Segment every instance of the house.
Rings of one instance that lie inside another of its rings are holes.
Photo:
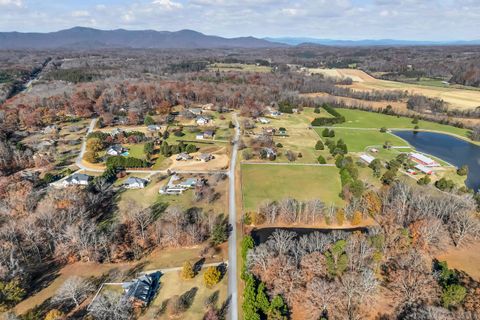
[[[265,158],[271,160],[275,160],[277,156],[277,155],[276,151],[271,148],[264,148],[261,150],[261,154],[263,154],[262,158]]]
[[[268,124],[271,122],[267,119],[262,117],[258,119],[259,122],[263,124]]]
[[[185,181],[178,183],[175,182],[181,179],[178,175],[173,175],[170,179],[168,183],[159,190],[160,195],[161,194],[170,195],[179,195],[183,193],[183,192],[196,186],[198,182],[198,180],[193,178],[186,179]]]
[[[187,153],[183,152],[179,154],[178,154],[176,158],[177,161],[185,161],[193,159],[193,157]]]
[[[191,113],[197,116],[201,115],[203,112],[204,111],[200,108],[192,108],[188,109]]]
[[[213,159],[214,159],[214,156],[212,154],[208,153],[204,153],[197,156],[197,160],[200,161],[204,162],[208,162]]]
[[[418,173],[416,171],[412,169],[409,169],[408,168],[407,173],[412,175],[416,175]]]
[[[199,133],[196,135],[196,139],[199,140],[203,140],[204,138],[204,134],[203,133]]]
[[[360,159],[368,164],[370,164],[374,159],[375,161],[375,158],[371,156],[366,154],[362,154],[360,157]]]
[[[123,186],[128,189],[143,189],[147,185],[149,181],[148,180],[136,177],[130,177],[124,182]]]
[[[206,139],[213,139],[215,135],[215,131],[211,130],[206,130],[203,134],[203,138]]]
[[[262,128],[264,134],[269,135],[274,135],[276,131],[276,129],[271,127],[265,127],[267,128]]]
[[[300,113],[299,112],[299,109],[297,108],[292,108],[292,112],[296,114]]]
[[[124,154],[127,150],[128,149],[124,148],[120,145],[116,144],[117,145],[113,145],[108,148],[106,153],[111,156],[118,156]]]
[[[74,173],[62,181],[64,187],[68,186],[77,185],[86,186],[88,185],[90,180],[91,180],[91,176],[84,174],[78,173]]]
[[[158,131],[162,128],[158,125],[148,125],[147,128],[148,131],[153,132]]]
[[[124,292],[125,297],[135,305],[139,305],[143,307],[148,305],[153,299],[158,291],[159,287],[160,272],[157,272],[149,274],[142,275],[142,276],[132,281],[123,283],[122,287],[125,293]]]
[[[276,110],[271,110],[270,113],[270,115],[276,117],[276,116],[280,116],[281,114],[282,113]]]
[[[375,148],[371,148],[370,151],[374,153],[378,153],[379,151],[379,150]]]
[[[419,164],[414,167],[423,173],[429,175],[433,174],[433,170],[428,167],[427,167],[423,165]]]
[[[425,166],[430,167],[438,166],[438,163],[432,159],[423,155],[424,154],[416,153],[410,153],[409,155],[410,159],[416,162],[421,165]]]
[[[202,126],[207,125],[210,121],[211,119],[208,117],[203,116],[199,116],[198,118],[197,116],[196,122],[197,124]]]

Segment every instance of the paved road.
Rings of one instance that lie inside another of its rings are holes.
[[[229,223],[232,227],[231,234],[229,238],[228,249],[229,262],[228,267],[228,295],[231,299],[229,320],[238,320],[238,296],[237,273],[237,254],[236,215],[236,205],[235,182],[235,171],[238,148],[238,141],[240,137],[240,132],[238,120],[236,114],[233,114],[233,118],[235,126],[235,135],[232,152],[229,174]]]

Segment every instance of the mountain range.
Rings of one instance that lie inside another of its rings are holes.
[[[465,41],[461,40],[455,41],[433,41],[411,40],[381,39],[345,40],[325,39],[302,37],[286,37],[272,38],[268,37],[263,39],[271,42],[280,43],[293,46],[317,45],[330,46],[343,47],[366,46],[440,46],[463,45],[480,45],[480,40],[475,40]]]
[[[206,35],[192,30],[183,30],[174,32],[164,31],[144,30],[134,31],[121,29],[111,30],[100,30],[91,28],[79,27],[75,27],[70,29],[47,33],[0,32],[0,49],[41,49],[64,48],[86,49],[103,48],[154,48],[158,49],[175,48],[195,49],[196,48],[264,48],[285,46],[287,45],[252,37],[225,38],[217,36]]]
[[[343,40],[295,37],[264,38],[246,37],[228,38],[205,34],[191,30],[182,30],[174,32],[167,31],[141,30],[136,31],[123,29],[109,30],[101,30],[83,27],[76,27],[55,32],[41,33],[0,32],[0,49],[48,49],[59,48],[82,49],[113,48],[151,48],[158,49],[235,48],[266,48],[296,46],[334,46],[341,47],[364,46],[416,46],[449,45],[480,45],[480,40],[464,41],[417,41],[388,39],[374,40]]]

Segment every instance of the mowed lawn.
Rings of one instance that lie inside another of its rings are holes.
[[[242,164],[242,186],[244,210],[249,211],[257,210],[260,205],[267,201],[281,200],[287,198],[293,198],[299,200],[309,200],[318,199],[327,204],[333,203],[339,205],[343,204],[343,200],[339,196],[341,187],[338,168],[334,167],[330,167],[286,165],[268,165]]]
[[[322,140],[331,139],[335,140],[342,139],[347,145],[349,152],[360,152],[365,150],[369,146],[382,146],[387,140],[394,146],[408,146],[408,143],[392,134],[386,133],[382,133],[377,130],[361,130],[338,128],[339,129],[334,129],[335,133],[335,138],[326,138],[322,137]],[[316,128],[315,130],[321,135],[323,128]]]
[[[336,125],[339,127],[362,128],[378,128],[385,127],[390,129],[394,128],[403,129],[414,129],[415,125],[418,125],[420,129],[439,131],[454,134],[463,137],[468,137],[469,130],[441,124],[420,120],[418,124],[412,124],[412,119],[410,118],[388,115],[365,111],[349,109],[335,109],[346,118],[346,122]]]

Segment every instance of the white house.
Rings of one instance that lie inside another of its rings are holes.
[[[268,124],[271,122],[267,119],[262,117],[258,119],[260,123],[264,124]]]
[[[371,156],[366,154],[362,154],[360,157],[360,159],[367,163],[368,164],[370,164],[374,159],[375,161],[375,158]]]
[[[211,120],[207,117],[203,116],[199,116],[196,120],[196,122],[197,124],[202,126],[207,125],[210,121]]]
[[[147,128],[148,131],[153,132],[158,131],[162,128],[158,125],[148,125]]]
[[[148,184],[148,180],[139,178],[137,177],[129,177],[125,182],[124,184],[123,184],[125,188],[130,189],[143,189]]]
[[[121,155],[128,150],[122,147],[123,146],[116,144],[118,145],[113,145],[108,148],[106,153],[111,156],[117,156]]]
[[[180,180],[180,177],[176,175],[173,175],[170,179],[167,185],[163,186],[159,191],[160,194],[171,195],[179,195],[183,193],[185,191],[194,187],[198,184],[198,180],[194,178],[190,178],[183,181],[179,183],[176,183],[176,181]]]

